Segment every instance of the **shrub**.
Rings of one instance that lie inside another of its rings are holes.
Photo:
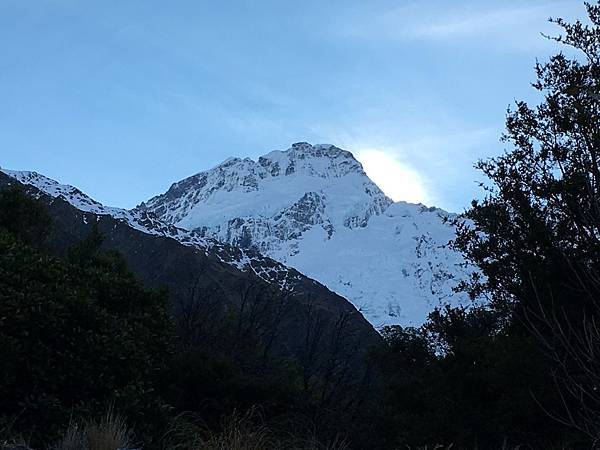
[[[31,245],[5,220],[0,220],[0,378],[0,423],[14,417],[13,430],[31,435],[33,445],[56,439],[60,430],[68,423],[71,416],[90,417],[102,411],[107,403],[113,402],[136,423],[151,429],[163,410],[162,402],[155,391],[156,382],[170,356],[171,326],[166,307],[166,294],[145,289],[129,271],[123,259],[116,252],[100,253],[97,246],[90,252],[89,238],[79,246],[88,249],[86,258],[68,261],[49,256]],[[0,209],[1,218],[23,208],[15,207],[18,197],[32,209],[41,208],[41,204],[16,191],[0,194],[0,208],[6,205],[8,195],[10,208]],[[25,215],[20,229],[41,229],[27,221],[44,216],[40,214]]]

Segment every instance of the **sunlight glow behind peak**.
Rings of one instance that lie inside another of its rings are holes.
[[[422,178],[416,171],[384,151],[373,149],[366,149],[355,152],[357,159],[361,162],[366,173],[384,192],[388,196],[395,201],[404,201],[412,203],[422,203],[427,204],[428,196]]]

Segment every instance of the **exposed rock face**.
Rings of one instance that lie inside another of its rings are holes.
[[[168,191],[141,204],[135,212],[151,212],[165,222],[197,233],[204,238],[211,238],[243,248],[256,250],[321,282],[334,291],[350,300],[375,327],[390,324],[419,325],[432,308],[444,302],[460,303],[467,301],[466,297],[454,294],[452,289],[467,272],[462,257],[446,245],[454,237],[454,230],[445,220],[453,216],[439,209],[400,202],[394,203],[368,178],[359,162],[348,152],[331,145],[312,145],[301,141],[285,151],[274,151],[255,160],[231,158],[216,167],[173,184]]]

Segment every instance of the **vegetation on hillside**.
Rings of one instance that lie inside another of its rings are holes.
[[[338,381],[322,372],[306,374],[309,367],[279,356],[265,347],[264,320],[231,310],[217,321],[202,308],[221,300],[212,298],[200,299],[200,309],[186,310],[185,318],[194,321],[193,331],[182,326],[182,317],[171,317],[167,303],[168,293],[146,289],[134,276],[119,253],[102,250],[103,236],[94,225],[86,238],[69,249],[64,257],[51,256],[45,242],[52,226],[43,201],[32,198],[18,188],[0,190],[0,360],[0,442],[21,439],[38,448],[87,440],[92,432],[114,425],[110,419],[116,417],[121,431],[127,429],[130,443],[143,443],[144,448],[185,448],[181,442],[181,430],[194,442],[213,442],[222,433],[230,433],[231,425],[225,418],[245,417],[243,421],[235,421],[249,430],[251,423],[262,429],[270,442],[313,442],[316,449],[318,442],[342,442],[354,410],[346,406],[355,400],[348,386],[336,386],[334,399],[345,400],[339,407],[327,400]]]
[[[42,250],[49,220],[40,201],[28,197],[17,189],[0,192],[0,373],[0,425],[29,436],[36,443],[57,438],[63,426],[73,417],[87,418],[101,413],[109,402],[129,412],[138,424],[152,423],[163,412],[163,404],[152,391],[169,358],[173,332],[166,310],[166,294],[145,289],[131,274],[122,258],[114,252],[98,252],[100,237],[95,233],[72,249],[67,259],[53,258]]]

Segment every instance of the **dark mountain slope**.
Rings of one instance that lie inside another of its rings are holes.
[[[207,345],[211,327],[217,329],[224,323],[230,323],[236,334],[241,349],[251,341],[265,352],[291,358],[298,364],[307,385],[319,384],[324,400],[334,401],[342,386],[357,385],[366,371],[366,353],[371,346],[380,344],[380,336],[350,303],[318,283],[294,272],[296,282],[294,291],[283,290],[252,272],[238,270],[233,265],[222,262],[222,258],[203,249],[184,245],[172,238],[149,234],[132,228],[127,222],[107,214],[97,214],[77,209],[63,198],[49,196],[32,185],[23,185],[8,175],[0,172],[0,189],[20,184],[28,194],[40,197],[46,202],[53,223],[47,244],[53,253],[60,255],[92,232],[95,223],[104,237],[103,248],[118,250],[138,277],[150,287],[167,287],[172,311],[177,323],[179,334],[185,345],[198,346]]]

